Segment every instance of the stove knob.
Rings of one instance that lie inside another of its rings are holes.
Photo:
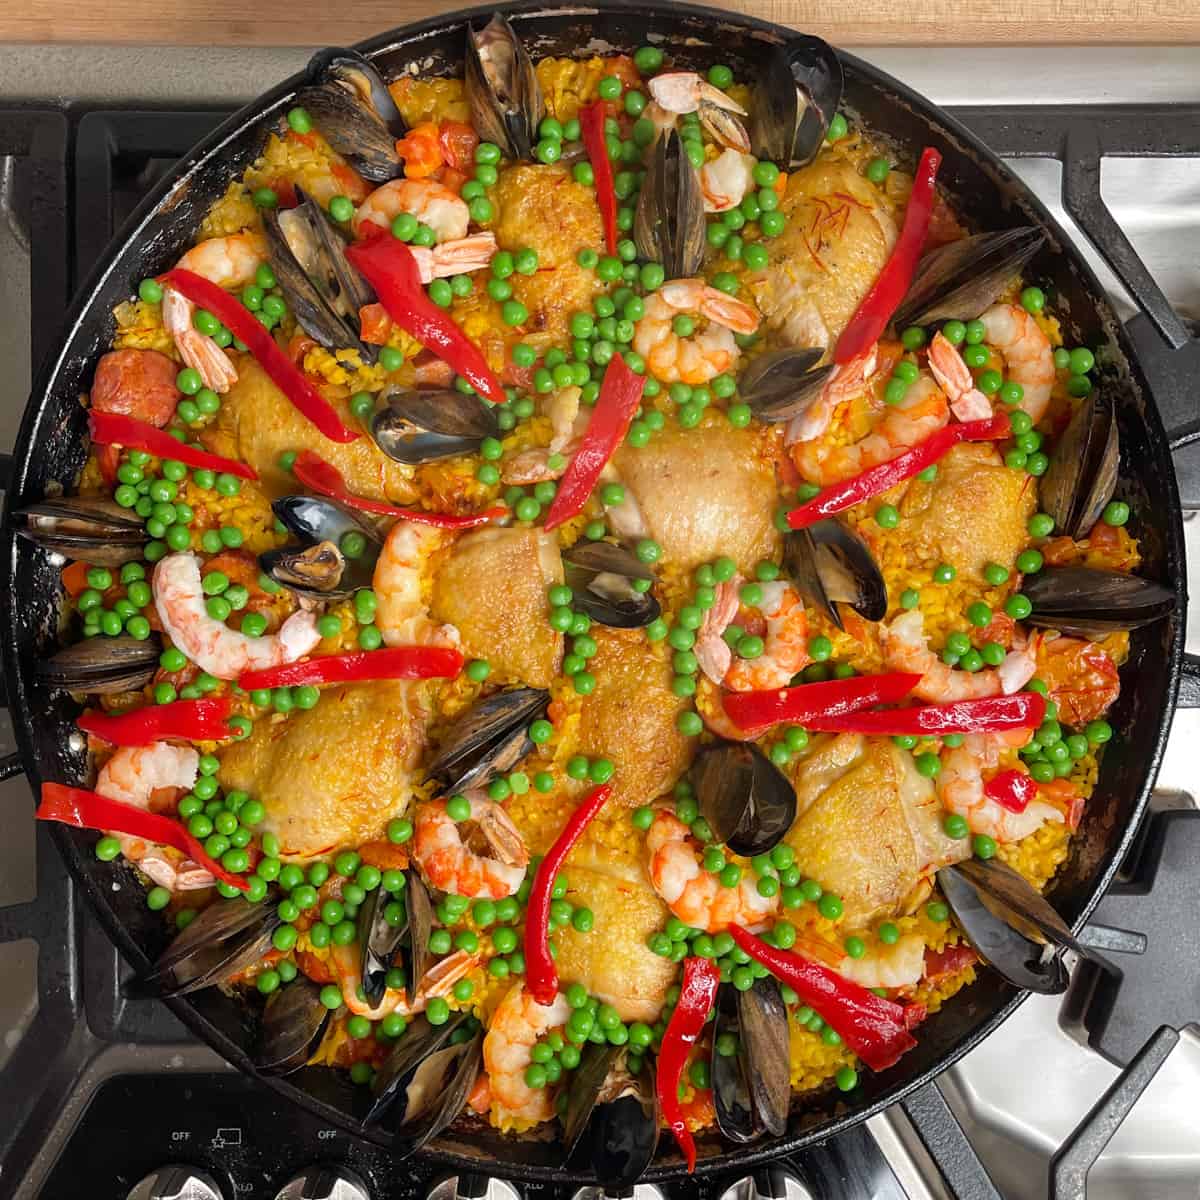
[[[572,1196],[572,1200],[665,1200],[663,1191],[652,1183],[636,1183],[632,1189],[621,1192],[610,1192],[598,1186],[586,1186],[578,1189]]]
[[[198,1169],[182,1165],[169,1165],[160,1168],[143,1178],[128,1195],[127,1200],[224,1200],[220,1188],[210,1175]]]
[[[472,1172],[468,1172],[460,1176],[452,1176],[438,1181],[430,1191],[427,1200],[521,1200],[520,1194],[514,1186],[507,1181]]]
[[[751,1175],[737,1181],[721,1194],[720,1200],[813,1200],[813,1195],[793,1172],[777,1164],[773,1164],[757,1170]]]
[[[277,1194],[275,1200],[371,1200],[367,1185],[361,1177],[344,1167],[318,1164],[307,1168],[304,1172],[290,1180]]]

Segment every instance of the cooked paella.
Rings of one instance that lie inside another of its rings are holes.
[[[414,1151],[457,1121],[546,1138],[616,1184],[636,1179],[668,1130],[691,1166],[699,1130],[739,1143],[781,1134],[815,1094],[856,1091],[862,1071],[885,1071],[917,1044],[926,1018],[987,969],[1022,987],[1055,986],[1070,933],[1044,897],[1086,812],[1133,628],[1167,615],[1173,595],[1144,578],[1118,478],[1119,431],[1090,347],[1065,345],[1053,301],[1030,272],[1044,241],[1033,227],[977,232],[938,187],[939,151],[884,143],[842,111],[838,56],[812,37],[767,49],[752,79],[716,61],[694,72],[663,42],[611,57],[533,58],[501,15],[467,33],[462,77],[383,76],[354,51],[325,51],[255,161],[212,207],[183,257],[132,287],[84,401],[92,447],[79,481],[18,514],[20,531],[62,560],[64,646],[40,664],[46,681],[80,698],[94,787],[44,784],[40,817],[99,831],[94,852],[176,931],[146,983],[168,996],[219,986],[258,1012],[260,1070],[338,1069],[364,1090],[357,1114]]]

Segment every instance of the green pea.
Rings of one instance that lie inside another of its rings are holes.
[[[1029,313],[1039,313],[1044,309],[1046,301],[1045,293],[1039,288],[1032,286],[1023,289],[1020,295],[1020,303]]]
[[[1129,519],[1131,512],[1129,505],[1123,501],[1115,500],[1109,502],[1105,507],[1102,513],[1102,520],[1110,526],[1119,527],[1125,525]]]

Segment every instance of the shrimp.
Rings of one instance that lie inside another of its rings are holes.
[[[168,356],[153,350],[127,348],[106,353],[98,362],[90,394],[91,407],[96,411],[123,414],[160,428],[168,424],[176,409],[180,396],[176,381],[178,367]]]
[[[550,1092],[546,1088],[532,1089],[525,1083],[525,1073],[532,1061],[531,1050],[543,1035],[566,1024],[571,1012],[565,997],[558,994],[550,1005],[539,1004],[520,982],[503,997],[492,1016],[483,1043],[483,1065],[489,1081],[493,1114],[498,1120],[515,1119],[532,1125],[547,1120],[554,1114]]]
[[[921,934],[911,933],[903,936],[891,945],[880,945],[867,955],[858,959],[845,956],[835,968],[841,976],[867,988],[901,989],[915,986],[923,979],[924,969],[925,941]]]
[[[844,364],[835,365],[821,391],[810,405],[789,422],[785,435],[785,445],[813,440],[825,432],[838,405],[864,392],[875,371],[878,359],[878,345],[873,345]]]
[[[446,997],[451,993],[454,984],[478,965],[479,957],[460,950],[434,964],[422,978],[410,1003],[405,989],[387,989],[378,1005],[372,1007],[361,996],[361,949],[356,941],[344,945],[334,944],[331,956],[346,1007],[354,1014],[378,1021],[394,1011],[409,1016],[424,1011],[430,999],[437,996]]]
[[[703,165],[698,173],[703,195],[705,211],[716,213],[728,211],[739,204],[753,185],[753,169],[756,161],[753,156],[734,149],[725,149],[718,158]]]
[[[738,658],[732,663],[723,680],[724,686],[734,691],[756,691],[769,690],[788,686],[793,676],[811,661],[807,651],[808,625],[803,603],[795,588],[786,582],[776,581],[761,585],[762,599],[758,607],[765,619],[767,628],[763,654],[755,659]]]
[[[148,809],[152,794],[159,789],[190,789],[197,778],[199,755],[193,748],[157,742],[147,746],[119,748],[98,772],[96,791],[107,798],[142,809]],[[214,878],[207,870],[188,858],[181,858],[169,849],[126,834],[118,834],[122,853],[156,884],[172,891],[192,890],[213,886]]]
[[[661,381],[667,383],[680,381],[695,385],[702,384],[731,369],[740,355],[733,333],[750,334],[757,330],[760,318],[751,306],[707,285],[701,277],[670,281],[646,298],[644,315],[635,326],[634,349],[645,358],[649,370]],[[684,338],[675,333],[672,324],[675,316],[697,312],[709,322],[698,334]]]
[[[1007,380],[1020,384],[1024,396],[1017,406],[1029,415],[1035,423],[1041,420],[1048,406],[1055,375],[1052,346],[1033,316],[1021,307],[997,303],[980,316],[985,332],[985,342],[999,351],[1005,358]]]
[[[992,415],[992,405],[988,398],[974,386],[974,379],[960,354],[942,333],[938,332],[931,341],[928,354],[928,362],[933,376],[948,398],[951,410],[959,421],[986,419]]]
[[[856,443],[846,445],[815,441],[800,442],[791,448],[793,462],[804,478],[826,486],[851,478],[874,466],[887,462],[924,441],[948,422],[949,414],[945,396],[931,378],[923,376],[912,384],[899,404],[888,407],[873,431]]]
[[[982,771],[997,767],[1000,747],[1006,743],[1002,737],[985,734],[967,735],[961,746],[943,753],[937,787],[942,803],[948,810],[965,818],[972,833],[986,835],[1002,843],[1019,841],[1035,832],[1047,821],[1062,823],[1065,817],[1059,809],[1040,800],[1032,800],[1021,813],[1014,812],[987,797]]]
[[[523,839],[506,811],[480,791],[467,792],[471,810],[472,832],[465,837],[457,822],[450,817],[445,800],[422,802],[415,808],[412,857],[430,885],[443,891],[467,897],[499,899],[516,893],[524,879],[530,856]],[[486,857],[474,848],[480,841],[496,857]]]
[[[498,249],[494,234],[486,231],[469,236],[441,242],[433,247],[408,246],[416,261],[421,281],[426,284],[435,279],[478,271],[488,266]]]
[[[921,679],[913,690],[914,697],[931,702],[951,702],[1015,693],[1034,675],[1036,668],[1036,642],[1031,638],[1022,647],[1011,650],[999,666],[972,672],[952,668],[942,661],[928,646],[923,627],[923,615],[918,608],[898,615],[889,625],[882,626],[885,663],[891,670],[921,674]]]
[[[575,386],[568,386],[551,393],[541,404],[543,412],[551,421],[552,437],[548,447],[535,447],[519,452],[506,460],[501,475],[502,482],[509,485],[522,485],[556,479],[565,472],[568,453],[572,453],[577,440],[577,424],[580,418],[582,390]]]
[[[224,394],[238,380],[237,372],[229,358],[213,339],[194,328],[195,304],[168,285],[163,291],[162,312],[163,321],[185,363],[199,372],[204,386]],[[260,232],[245,232],[229,236],[213,238],[201,242],[185,253],[176,265],[201,276],[225,289],[237,288],[252,281],[258,268],[266,259],[265,238]]]
[[[736,887],[725,887],[717,876],[704,869],[697,859],[695,844],[691,839],[689,828],[671,813],[659,809],[646,835],[647,869],[652,885],[674,916],[688,925],[713,933],[726,929],[731,924],[759,926],[776,911],[777,898],[761,896],[753,872],[745,871]]]
[[[716,685],[721,685],[732,664],[732,649],[722,636],[737,614],[740,602],[739,591],[742,581],[740,576],[735,576],[732,580],[716,585],[714,603],[707,611],[699,629],[693,649],[701,670]]]
[[[275,634],[259,637],[250,637],[209,616],[201,583],[199,560],[190,551],[164,557],[156,567],[153,578],[153,592],[156,609],[163,628],[175,645],[203,670],[220,679],[233,680],[246,671],[274,667],[295,661],[312,651],[321,640],[314,614],[302,611],[292,614]]]
[[[372,223],[387,229],[395,217],[408,212],[433,230],[438,242],[449,242],[466,238],[469,222],[468,204],[446,186],[429,179],[395,179],[373,190],[356,210],[352,220],[352,228],[356,236],[361,236],[363,223]]]
[[[668,72],[654,77],[649,84],[652,101],[664,113],[675,115],[697,112],[703,126],[717,142],[726,147],[744,154],[750,151],[751,143],[744,126],[736,117],[747,115],[746,110],[729,96],[694,72]]]
[[[402,645],[417,642],[458,645],[458,632],[452,625],[434,626],[421,595],[423,567],[431,554],[442,546],[445,537],[437,528],[399,519],[391,529],[376,563],[372,584],[377,598],[376,623],[387,645]]]

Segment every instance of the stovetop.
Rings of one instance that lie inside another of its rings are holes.
[[[296,1171],[320,1162],[348,1168],[361,1183],[314,1178],[286,1195],[502,1200],[569,1200],[564,1189],[521,1186],[518,1192],[477,1176],[454,1179],[433,1164],[389,1162],[383,1154],[319,1123],[227,1067],[159,1005],[121,996],[127,969],[76,895],[49,840],[33,827],[28,786],[19,778],[0,787],[0,1148],[0,1197],[170,1195],[271,1200]],[[1155,815],[1122,882],[1104,902],[1085,936],[1127,977],[1083,967],[1066,999],[1033,997],[995,1034],[932,1087],[825,1147],[747,1179],[720,1176],[670,1188],[670,1198],[881,1200],[1001,1196],[1022,1200],[1048,1195],[1050,1160],[1160,1024],[1178,1026],[1197,1017],[1200,968],[1191,932],[1193,864],[1200,858],[1200,817],[1187,794],[1196,782],[1200,711],[1180,711],[1160,776]],[[0,360],[0,450],[11,445],[33,365],[53,343],[68,295],[149,186],[232,106],[304,62],[304,51],[38,50],[0,47]],[[1136,305],[1104,264],[1100,273],[1124,317],[1156,302],[1155,282],[1184,318],[1200,318],[1200,54],[1176,49],[1130,52],[881,50],[864,54],[958,113],[1002,153],[1062,220],[1062,172],[1076,181],[1094,167],[1104,198],[1149,272],[1126,268]],[[1135,1195],[1171,1200],[1200,1195],[1200,1150],[1194,1116],[1200,1096],[1200,1043],[1186,1028],[1180,1040],[1169,1029],[1141,1052],[1140,1072],[1171,1056],[1087,1176],[1088,1196],[1098,1200]],[[1058,1195],[1082,1196],[1082,1169],[1108,1140],[1094,1130],[1060,1161]],[[1154,381],[1180,413],[1199,362]],[[138,1181],[166,1163],[188,1163],[211,1178],[176,1179],[137,1189]],[[1186,506],[1200,509],[1200,470],[1185,461],[1180,470]],[[1104,1117],[1110,1134],[1141,1087],[1114,1094]],[[1029,108],[1025,80],[1054,80],[1039,96],[1054,107]],[[1200,564],[1200,524],[1188,520],[1189,564]],[[1200,612],[1189,621],[1189,646],[1200,649]],[[1178,100],[1169,110],[1127,107]],[[1156,315],[1170,330],[1171,312],[1161,304]],[[1154,985],[1172,976],[1190,989]],[[1142,318],[1139,337],[1157,338]],[[635,1200],[661,1200],[641,1187]],[[63,104],[61,93],[92,98]]]

